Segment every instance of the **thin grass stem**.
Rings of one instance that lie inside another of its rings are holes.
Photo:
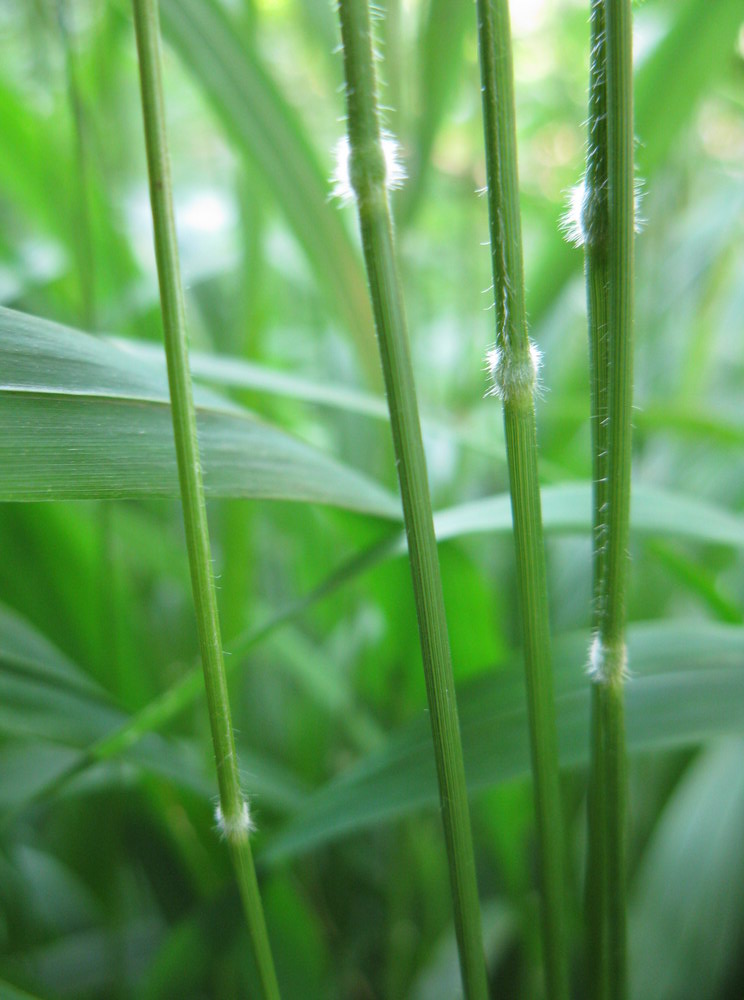
[[[431,722],[463,986],[466,1000],[484,1000],[488,996],[473,845],[456,699],[439,564],[402,293],[397,269],[387,187],[395,166],[384,158],[392,140],[381,135],[369,11],[366,0],[341,0],[339,6],[346,85],[349,149],[349,186],[356,200],[364,254],[387,395],[404,515]]]
[[[564,869],[563,824],[559,778],[547,587],[538,471],[534,399],[537,383],[539,354],[528,338],[525,307],[510,25],[507,0],[478,0],[477,7],[492,263],[497,324],[496,348],[488,354],[495,391],[503,403],[521,613],[542,894],[542,920],[546,995],[553,1000],[568,1000],[567,914]]]
[[[623,1000],[627,995],[626,892],[626,762],[623,688],[626,670],[625,629],[631,475],[631,447],[633,315],[633,258],[635,223],[635,187],[633,153],[632,40],[630,0],[592,0],[588,157],[581,219],[585,246],[592,396],[594,499],[594,635],[590,659],[592,686],[591,750],[589,779],[587,876],[585,897],[587,965],[590,993],[597,1000]]]
[[[593,494],[593,633],[598,633],[603,614],[608,510],[608,383],[609,378],[607,328],[609,304],[609,209],[607,163],[606,41],[604,0],[592,0],[590,27],[590,80],[586,171],[576,209],[580,214],[573,224],[584,246],[589,340]],[[603,721],[608,709],[605,685],[591,684],[590,759],[587,806],[587,849],[585,895],[585,945],[587,980],[594,1000],[606,1000],[609,983],[607,962],[606,785],[601,771],[603,756],[601,748],[606,728]]]
[[[156,0],[133,0],[152,214],[174,432],[185,529],[204,678],[219,788],[218,823],[227,841],[236,874],[262,990],[265,1000],[279,1000],[278,988],[249,839],[251,826],[247,803],[241,790],[230,710],[214,581],[188,356],[185,310],[175,227],[162,80],[159,19]]]

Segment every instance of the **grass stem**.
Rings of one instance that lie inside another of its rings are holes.
[[[534,789],[542,889],[542,913],[546,994],[552,1000],[568,1000],[568,968],[562,813],[559,778],[548,603],[539,483],[534,400],[540,356],[528,338],[525,307],[510,26],[507,0],[478,0],[477,5],[492,264],[497,323],[496,348],[488,355],[496,393],[503,404],[522,623]]]
[[[584,246],[589,340],[593,493],[593,632],[597,634],[603,615],[608,506],[608,363],[609,229],[605,9],[604,0],[592,0],[590,27],[590,81],[586,172],[577,209],[581,216],[574,221],[575,230]],[[609,983],[607,963],[606,796],[606,785],[602,772],[602,745],[606,728],[604,721],[608,711],[607,686],[592,683],[591,687],[590,756],[587,811],[587,851],[585,893],[585,945],[587,980],[593,1000],[606,1000]]]
[[[251,828],[248,806],[241,790],[228,695],[215,587],[211,567],[211,553],[188,357],[185,310],[176,237],[164,103],[157,0],[133,0],[152,214],[174,432],[185,529],[202,662],[219,789],[218,821],[229,847],[237,878],[264,997],[268,1000],[277,1000],[279,992],[260,898],[249,839]]]
[[[592,683],[591,751],[589,780],[587,877],[585,894],[587,966],[591,995],[598,1000],[624,1000],[627,994],[626,895],[626,766],[623,687],[626,669],[625,633],[631,470],[633,255],[635,224],[635,186],[633,156],[632,42],[630,0],[592,0],[588,155],[580,226],[585,247],[592,397],[592,432],[594,491],[594,636],[590,660]]]
[[[386,390],[403,507],[433,738],[463,986],[466,1000],[484,1000],[488,995],[470,818],[451,657],[425,461],[401,287],[397,270],[387,187],[393,167],[384,157],[392,140],[381,135],[369,11],[366,0],[340,0],[339,8],[345,69],[349,147],[349,182],[356,201]]]

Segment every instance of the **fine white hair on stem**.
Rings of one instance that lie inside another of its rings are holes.
[[[625,681],[631,676],[628,667],[627,646],[623,643],[619,649],[605,646],[599,633],[595,631],[590,647],[587,668],[587,674],[594,683],[605,684],[615,681]]]
[[[527,391],[531,393],[540,390],[540,370],[542,363],[542,353],[534,342],[529,340],[529,356],[527,361],[516,361],[509,352],[497,345],[489,349],[486,356],[486,368],[490,375],[491,383],[486,395],[495,396],[506,402]]]
[[[241,808],[237,815],[229,817],[224,816],[219,802],[215,808],[215,822],[222,836],[230,842],[248,837],[256,829],[255,824],[251,816],[248,801],[244,800]]]
[[[584,225],[584,205],[586,193],[585,179],[583,177],[580,182],[571,188],[567,193],[567,203],[564,211],[560,218],[559,225],[565,239],[572,245],[578,247],[583,246],[586,241],[586,233]]]
[[[355,196],[351,176],[351,147],[347,136],[342,136],[335,145],[335,166],[331,178],[332,186],[332,197],[340,199],[344,204],[354,200]],[[384,131],[381,135],[381,145],[385,169],[385,185],[388,190],[396,190],[402,187],[407,175],[401,159],[399,143],[391,133]]]
[[[569,189],[566,195],[566,207],[559,220],[559,226],[567,242],[577,247],[585,246],[591,244],[594,236],[594,228],[597,224],[597,216],[600,191],[587,187],[586,178],[582,177],[578,184]],[[637,178],[634,183],[634,230],[637,235],[643,230],[646,221],[640,213],[644,192],[643,179]]]

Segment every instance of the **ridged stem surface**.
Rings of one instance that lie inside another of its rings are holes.
[[[507,0],[478,0],[477,7],[492,263],[497,324],[496,348],[492,365],[494,389],[503,402],[520,601],[542,896],[542,917],[546,995],[552,1000],[568,1000],[567,912],[564,870],[563,824],[559,778],[548,603],[538,470],[534,398],[537,382],[537,357],[528,338],[525,307],[510,26]]]
[[[583,215],[591,358],[594,495],[594,637],[590,662],[592,674],[592,704],[586,900],[586,940],[590,994],[597,1000],[623,1000],[627,996],[626,865],[626,761],[623,688],[626,666],[625,632],[631,473],[631,429],[633,370],[633,255],[635,224],[635,187],[633,153],[632,32],[630,0],[594,0],[592,7],[592,52],[590,82],[588,157]]]
[[[593,488],[593,633],[598,633],[603,608],[608,506],[608,357],[607,353],[609,224],[607,153],[606,47],[604,0],[591,0],[589,105],[586,172],[578,228],[584,242],[589,342]],[[593,1000],[606,1000],[608,985],[607,955],[606,800],[606,783],[602,773],[603,743],[608,703],[606,685],[591,683],[590,762],[587,808],[587,847],[585,897],[585,946],[587,979]]]
[[[350,181],[357,203],[360,228],[384,376],[403,507],[430,715],[448,860],[462,979],[466,1000],[484,1000],[488,997],[472,836],[452,666],[426,468],[402,296],[395,258],[393,234],[386,184],[387,173],[381,138],[369,13],[366,0],[341,0],[339,5],[344,59],[350,152]]]
[[[278,1000],[279,994],[249,840],[248,806],[242,794],[232,726],[214,581],[188,356],[184,301],[175,227],[163,90],[158,9],[156,0],[133,0],[154,236],[176,452],[194,602],[219,791],[219,823],[230,849],[265,1000]]]

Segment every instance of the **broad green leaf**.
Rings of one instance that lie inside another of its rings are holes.
[[[226,387],[288,398],[382,421],[389,422],[388,406],[384,398],[359,388],[312,378],[229,355],[192,351],[189,357],[194,380],[214,386]],[[696,435],[722,446],[744,445],[744,429],[735,414],[721,410],[702,410],[670,403],[663,406],[645,405],[633,415],[637,428],[648,432],[669,431],[682,435]],[[461,420],[429,414],[424,410],[421,415],[423,428],[500,461],[506,461],[500,428],[491,428],[488,438],[464,427]],[[110,337],[110,341],[143,364],[164,369],[164,351],[158,344],[123,337]],[[588,420],[588,405],[586,399],[563,399],[558,406],[546,411],[545,416],[554,422],[567,421],[578,425]],[[541,470],[545,474],[545,462],[541,462]]]
[[[389,411],[385,398],[355,387],[314,379],[236,357],[195,351],[190,353],[191,373],[197,382],[283,397],[389,423]],[[421,416],[423,429],[463,446],[485,454],[495,461],[505,462],[504,448],[498,429],[487,441],[460,427],[458,423],[443,416],[436,417],[423,412]],[[141,363],[165,370],[164,353],[162,347],[142,341],[116,337],[109,340]]]
[[[257,50],[218,5],[201,0],[161,0],[161,16],[165,36],[182,56],[186,70],[192,73],[211,102],[223,126],[259,174],[265,188],[271,191],[293,230],[322,286],[328,290],[340,318],[354,337],[360,357],[373,377],[379,372],[367,289],[358,253],[339,214],[328,202],[329,184],[297,116],[282,95],[261,63]]]
[[[167,386],[161,372],[141,365],[114,345],[55,324],[7,310],[0,310],[0,500],[18,501],[179,495]],[[400,518],[398,499],[370,479],[277,429],[260,422],[245,411],[204,390],[195,393],[207,495],[291,500],[329,504],[396,520]]]
[[[189,353],[193,378],[210,384],[285,397],[386,421],[390,418],[385,399],[360,389],[315,380],[237,357],[194,351]],[[109,338],[111,342],[136,360],[155,369],[164,369],[164,352],[161,346],[127,338]],[[302,336],[299,330],[295,336]]]
[[[740,519],[701,501],[692,501],[659,491],[646,491],[638,488],[634,500],[634,529],[652,534],[675,534],[699,542],[744,545],[744,530]],[[312,606],[385,558],[405,553],[405,541],[393,535],[345,563],[309,594],[299,598],[239,638],[227,663],[230,672],[240,669],[246,650],[267,638],[284,624],[298,617]],[[114,756],[149,732],[163,728],[203,694],[199,667],[194,667],[169,689],[125,723],[109,755]],[[511,509],[508,494],[439,512],[435,517],[438,539],[442,541],[477,532],[508,534],[511,530]],[[542,492],[545,529],[552,532],[580,532],[589,530],[590,486],[580,484],[546,489]]]
[[[744,628],[720,625],[668,622],[634,625],[629,634],[629,662],[633,677],[626,687],[628,748],[632,754],[695,745],[712,738],[740,732],[744,723]],[[428,719],[424,714],[389,739],[387,746],[367,757],[314,794],[301,811],[268,847],[264,857],[267,862],[295,855],[342,836],[437,804],[437,791]],[[458,701],[469,789],[473,791],[528,775],[529,771],[527,713],[521,668],[514,666],[492,672],[461,689]],[[556,703],[561,761],[563,767],[583,766],[587,760],[589,684],[585,675],[587,641],[577,635],[555,644]]]
[[[744,770],[741,765],[744,746],[739,738],[708,749],[688,768],[661,816],[636,875],[630,913],[631,997],[635,1000],[691,1000],[722,995],[720,991],[737,960],[737,948],[744,925],[740,904],[744,889],[744,857],[741,849],[744,826]]]

